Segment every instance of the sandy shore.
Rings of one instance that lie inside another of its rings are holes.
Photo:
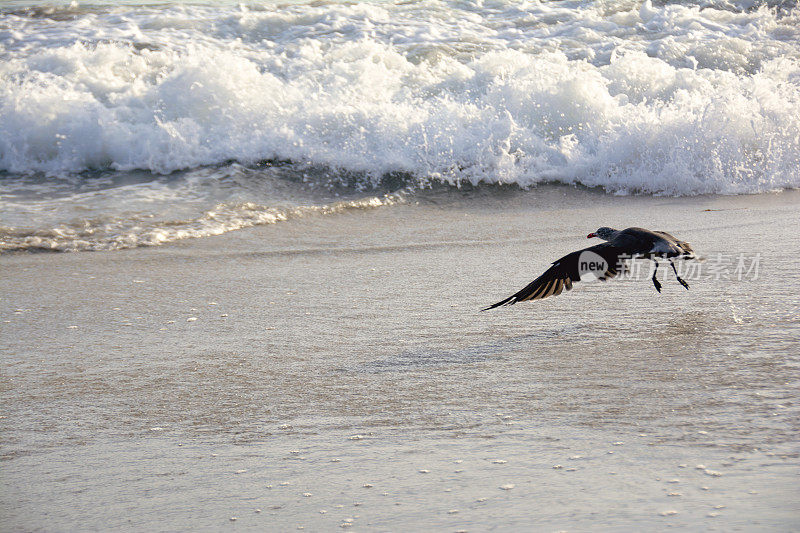
[[[0,255],[0,304],[2,491],[0,518],[6,530],[337,530],[340,526],[357,530],[607,530],[674,527],[689,530],[790,530],[800,527],[798,350],[800,346],[799,191],[753,196],[676,198],[617,197],[565,187],[544,187],[524,193],[500,190],[425,195],[404,205],[331,216],[315,216],[167,246],[106,253]],[[688,293],[666,271],[660,296],[648,280],[585,284],[560,297],[480,314],[477,310],[518,290],[561,255],[588,244],[584,235],[602,225],[663,229],[691,242],[706,261]],[[759,268],[738,280],[733,270],[741,252]],[[721,254],[734,262],[728,272],[708,271]]]

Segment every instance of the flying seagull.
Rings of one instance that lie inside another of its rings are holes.
[[[601,227],[595,232],[588,234],[587,238],[598,237],[607,241],[569,254],[554,262],[549,269],[517,293],[482,310],[483,311],[528,300],[536,300],[561,294],[562,290],[571,290],[573,283],[581,280],[581,275],[591,274],[598,279],[605,280],[616,276],[623,267],[625,260],[637,257],[652,259],[655,263],[655,268],[652,278],[656,291],[661,292],[661,284],[656,278],[658,267],[657,258],[666,258],[671,265],[679,283],[688,290],[690,285],[679,276],[672,258],[694,259],[695,255],[689,243],[677,239],[668,233],[635,227],[619,230],[607,227]]]

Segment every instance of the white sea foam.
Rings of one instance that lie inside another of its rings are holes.
[[[625,1],[585,2],[525,2],[501,1],[471,3],[432,1],[394,5],[380,3],[242,6],[119,7],[4,11],[0,21],[0,171],[61,176],[90,169],[145,170],[163,173],[233,160],[247,163],[271,158],[361,173],[370,181],[388,172],[408,172],[420,184],[432,181],[534,184],[548,180],[602,187],[610,191],[679,194],[756,192],[800,185],[800,11],[793,7],[779,11],[726,2],[691,5]]]
[[[149,215],[108,216],[82,220],[72,223],[59,224],[52,228],[33,230],[26,228],[18,229],[0,226],[0,252],[25,250],[52,251],[106,251],[145,246],[153,246],[184,239],[218,235],[231,231],[258,225],[272,224],[294,218],[341,213],[347,211],[370,209],[402,202],[402,195],[385,195],[326,204],[288,207],[271,207],[252,203],[220,204],[196,218],[165,220]]]
[[[349,193],[343,198],[315,189],[320,173],[366,189],[391,174],[403,185],[503,183],[526,187],[549,181],[600,187],[617,194],[636,192],[659,194],[749,193],[800,186],[800,9],[783,1],[777,9],[751,2],[653,3],[627,0],[592,2],[465,2],[432,0],[402,4],[322,2],[249,6],[223,2],[162,6],[100,5],[53,8],[0,8],[0,249],[105,250],[157,244],[305,216],[397,203],[401,197]],[[291,161],[290,165],[253,165],[264,160]]]

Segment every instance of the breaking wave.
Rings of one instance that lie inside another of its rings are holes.
[[[230,161],[248,164],[269,158],[363,174],[366,184],[394,171],[411,174],[420,183],[515,183],[525,188],[547,180],[603,187],[608,191],[685,195],[708,193],[749,193],[800,186],[800,22],[796,6],[773,8],[727,2],[655,4],[620,0],[600,2],[477,2],[435,1],[403,4],[318,2],[310,5],[125,7],[4,10],[0,16],[0,169],[8,173],[61,175],[99,169],[144,170],[162,174]]]

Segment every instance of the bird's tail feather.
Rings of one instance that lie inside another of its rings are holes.
[[[689,243],[684,241],[678,241],[679,247],[684,251],[683,258],[688,259],[696,259],[697,257],[693,249]]]

